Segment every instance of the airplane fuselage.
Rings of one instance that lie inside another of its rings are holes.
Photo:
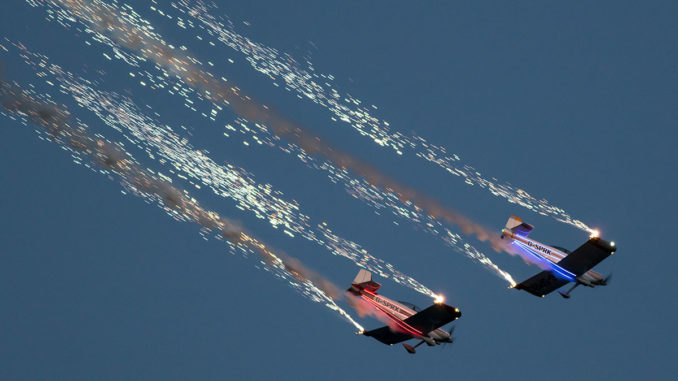
[[[568,255],[562,251],[526,237],[524,237],[514,233],[508,229],[502,229],[502,234],[514,240],[520,246],[531,252],[531,253],[555,263],[559,262]]]

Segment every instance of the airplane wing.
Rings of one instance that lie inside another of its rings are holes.
[[[582,275],[614,252],[615,248],[613,244],[598,238],[591,238],[585,243],[573,252],[557,263],[559,266],[571,272],[577,276]],[[526,291],[537,296],[543,296],[561,287],[570,281],[554,275],[551,270],[545,270],[530,278],[518,284],[514,288]]]
[[[548,294],[570,282],[569,280],[554,276],[550,270],[545,270],[530,278],[516,285],[514,288],[520,290],[524,290],[536,296],[542,297]]]
[[[573,252],[561,260],[558,265],[578,276],[583,274],[592,268],[610,255],[616,250],[613,244],[598,238],[591,238],[585,243]]]
[[[393,331],[389,326],[385,326],[380,328],[369,331],[363,333],[365,336],[372,337],[385,344],[390,345],[399,343],[413,338],[413,336],[404,333],[398,332]]]
[[[458,309],[445,304],[435,304],[422,311],[415,314],[404,320],[408,325],[420,331],[424,335],[434,330],[439,327],[457,319],[461,314]],[[406,333],[391,330],[389,326],[385,326],[374,330],[364,332],[365,336],[373,337],[385,344],[395,344],[415,337]]]

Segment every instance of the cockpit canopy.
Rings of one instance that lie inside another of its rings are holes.
[[[561,251],[567,254],[571,254],[571,251],[567,249],[557,246],[552,245],[552,247]]]
[[[417,312],[421,310],[420,308],[413,304],[408,302],[402,301],[397,301],[401,304]]]

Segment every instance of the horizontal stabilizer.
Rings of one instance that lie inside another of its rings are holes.
[[[372,280],[371,273],[363,269],[361,269],[357,275],[352,283],[353,286],[370,291],[371,292],[376,292],[380,288],[380,284]]]
[[[523,222],[519,217],[512,215],[508,220],[506,224],[505,228],[512,231],[515,234],[519,235],[523,237],[527,237],[534,228],[534,226]]]

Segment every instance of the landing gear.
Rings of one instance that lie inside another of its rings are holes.
[[[576,287],[580,285],[580,284],[581,283],[577,282],[565,293],[558,291],[560,295],[564,298],[568,299],[570,298],[570,294]]]
[[[416,348],[425,342],[424,340],[423,340],[419,342],[419,343],[414,346],[413,346],[406,344],[402,344],[406,351],[411,354],[415,354],[416,352]]]

